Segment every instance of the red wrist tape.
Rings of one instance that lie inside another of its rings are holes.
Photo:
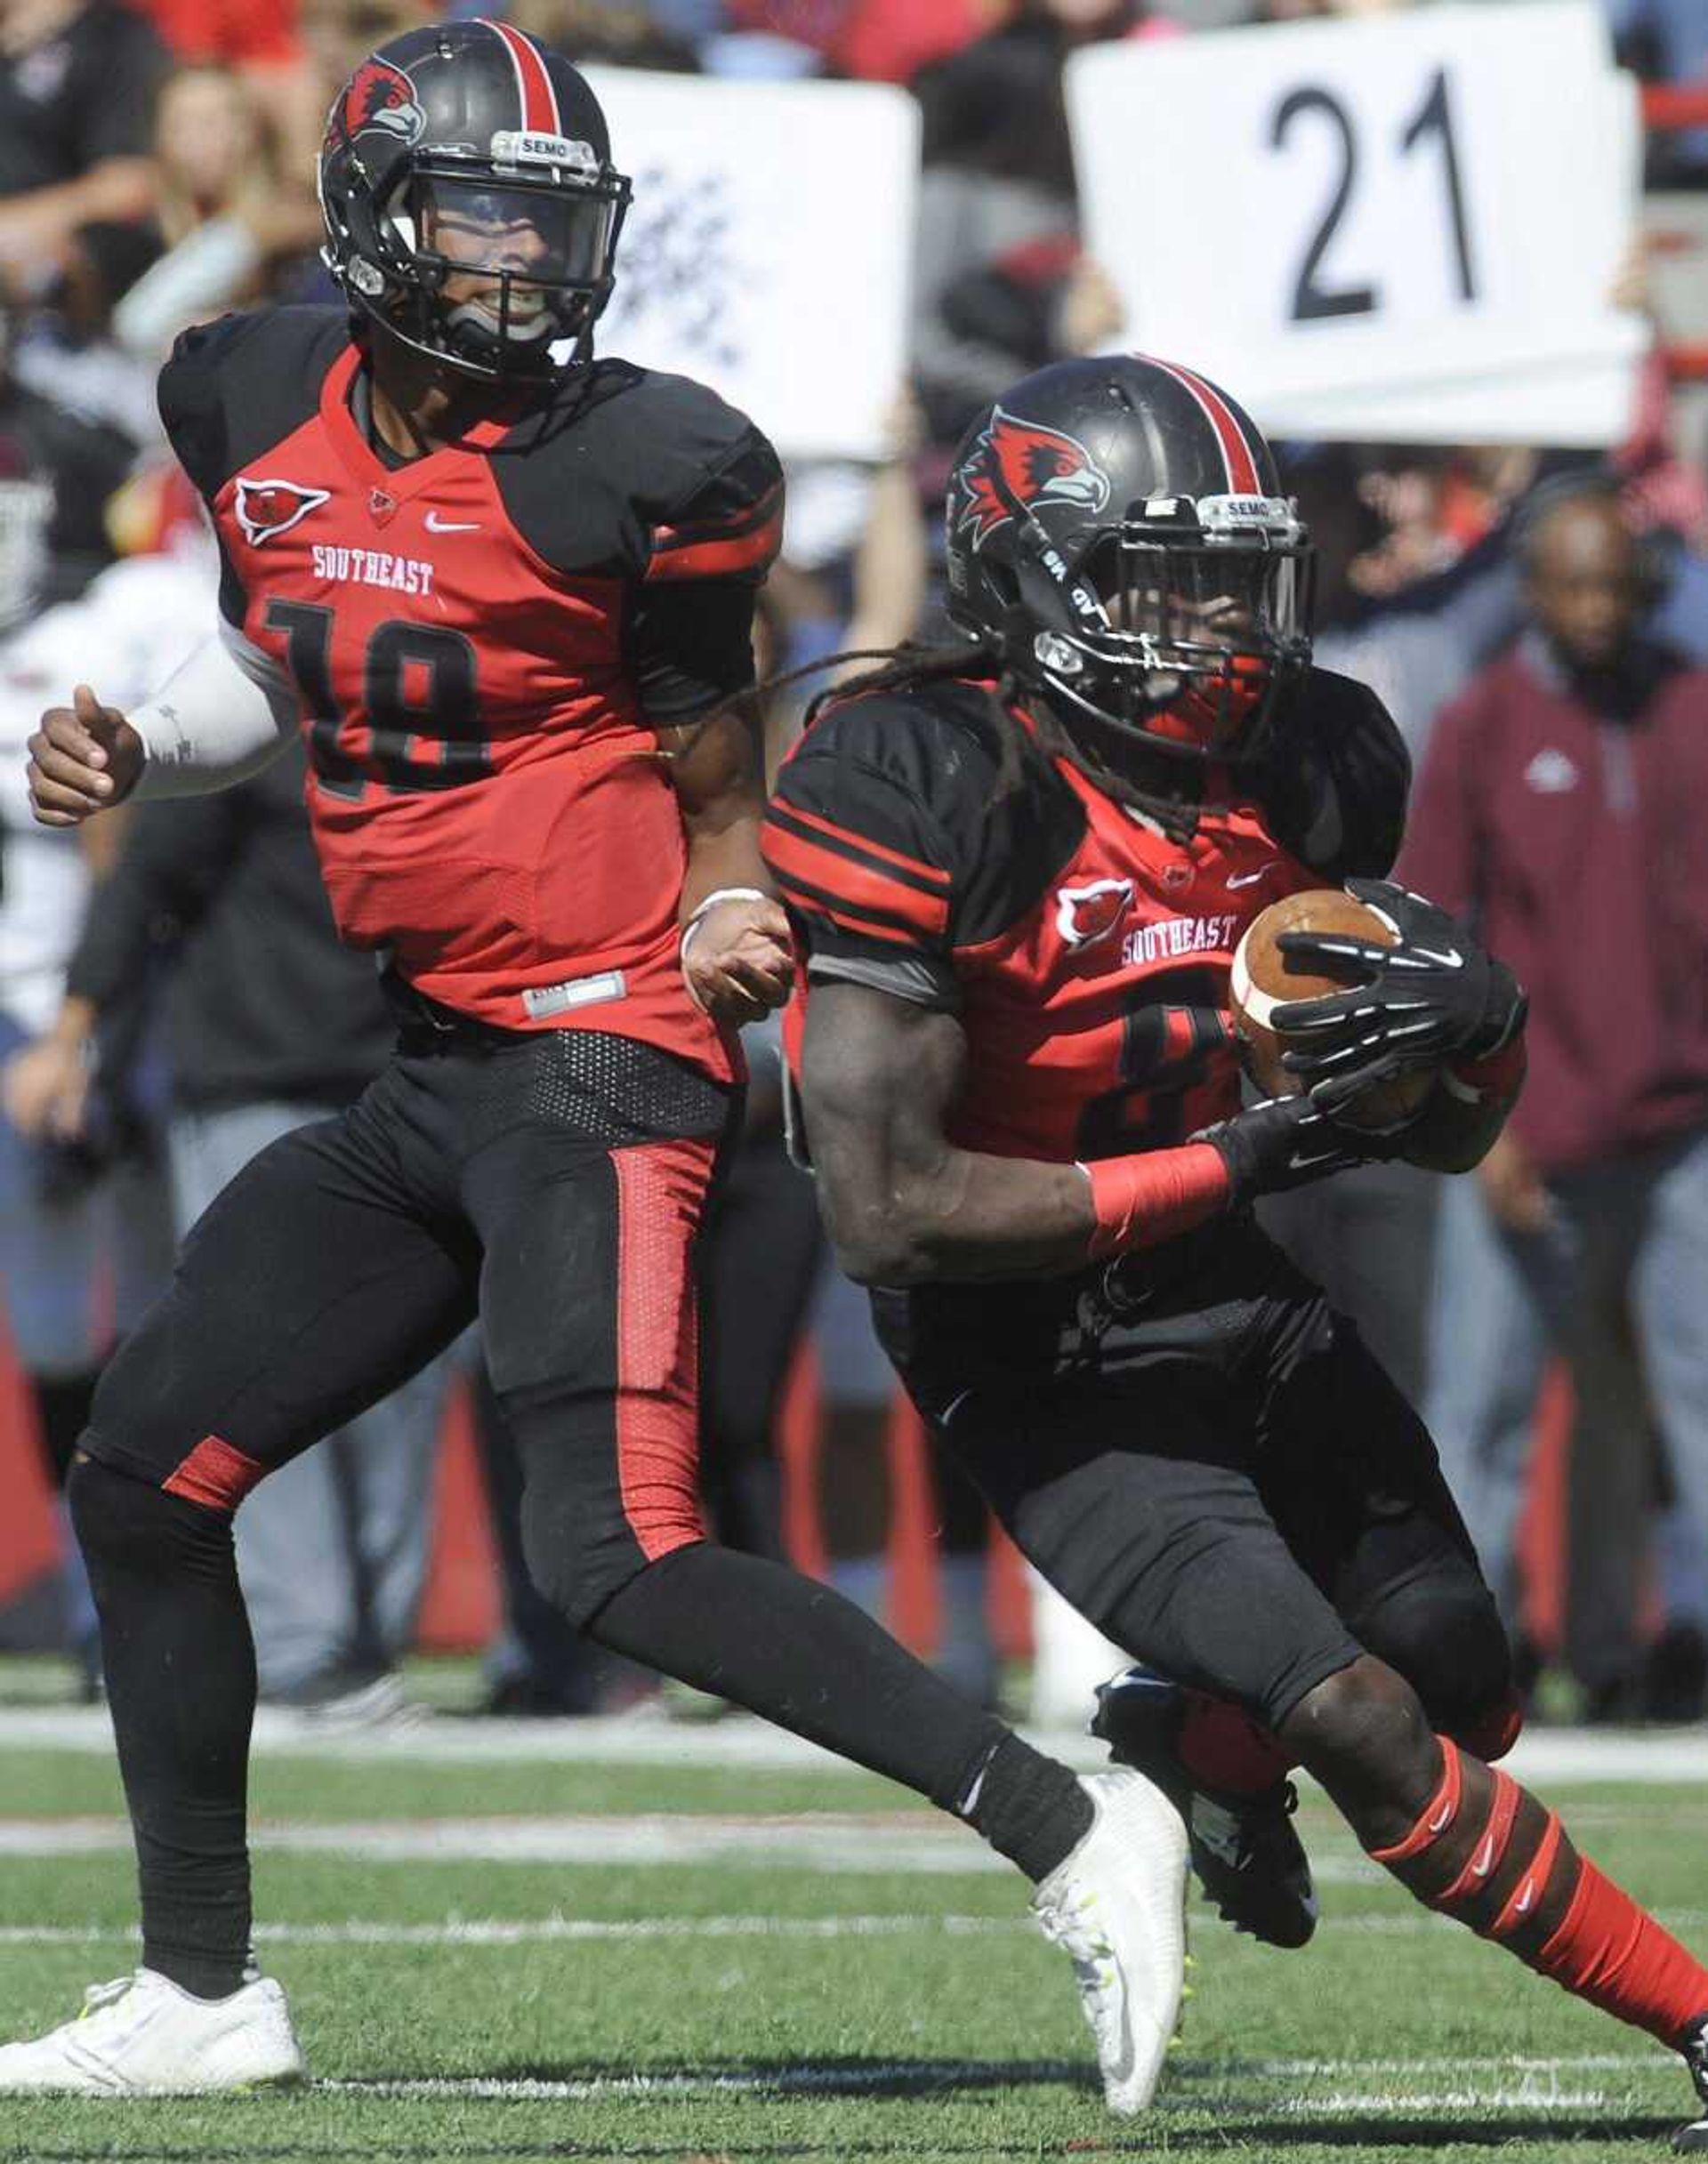
[[[1092,1259],[1103,1259],[1163,1243],[1209,1221],[1225,1209],[1232,1189],[1227,1165],[1220,1152],[1211,1144],[1196,1143],[1165,1150],[1121,1156],[1081,1165],[1090,1182],[1096,1227],[1086,1251]]]

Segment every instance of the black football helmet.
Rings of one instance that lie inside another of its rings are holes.
[[[953,620],[995,649],[1021,689],[1042,696],[1057,719],[1102,762],[1137,745],[1164,757],[1178,785],[1190,789],[1190,768],[1249,760],[1258,751],[1279,693],[1309,663],[1313,550],[1293,504],[1281,495],[1273,454],[1255,425],[1229,397],[1188,368],[1142,356],[1074,359],[1049,366],[1012,387],[971,427],[949,474],[947,520],[948,608]]]
[[[593,93],[574,65],[504,22],[479,20],[419,28],[387,42],[360,65],[330,110],[318,166],[318,190],[328,236],[323,259],[354,307],[411,348],[456,371],[485,380],[541,379],[587,358],[592,326],[610,296],[615,253],[632,188],[611,164],[607,123]]]

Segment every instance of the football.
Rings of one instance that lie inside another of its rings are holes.
[[[1265,909],[1248,928],[1233,957],[1230,994],[1236,1041],[1245,1073],[1266,1098],[1298,1094],[1301,1080],[1281,1064],[1289,1042],[1269,1019],[1274,1008],[1284,1002],[1326,996],[1347,988],[1341,980],[1302,969],[1277,947],[1280,936],[1290,931],[1341,934],[1383,945],[1393,945],[1397,936],[1377,913],[1342,890],[1310,889],[1285,897]],[[1396,1129],[1415,1116],[1434,1088],[1436,1071],[1430,1067],[1373,1084],[1352,1099],[1337,1115],[1349,1124],[1382,1133]]]

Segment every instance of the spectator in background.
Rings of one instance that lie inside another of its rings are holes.
[[[1012,21],[920,74],[914,84],[924,117],[915,266],[914,374],[933,441],[955,442],[974,414],[1017,377],[1063,355],[1093,349],[1119,329],[1121,317],[1106,279],[1080,255],[1074,171],[1061,77],[1066,58],[1078,46],[1107,39],[1175,35],[1178,27],[1151,14],[1141,0],[1026,0]]]
[[[1439,500],[1426,483],[1434,462],[1375,463],[1349,446],[1325,446],[1285,455],[1283,484],[1296,498],[1317,549],[1315,658],[1318,665],[1367,684],[1382,698],[1419,762],[1436,717],[1510,633],[1516,576],[1503,551],[1461,563],[1459,542],[1435,520]],[[1352,1320],[1408,1400],[1421,1407],[1425,1396],[1437,1178],[1398,1161],[1358,1167],[1315,1190],[1266,1198],[1258,1213],[1265,1227]],[[1414,575],[1422,564],[1434,567],[1434,576]]]
[[[91,849],[85,841],[42,827],[28,812],[26,742],[66,667],[101,661],[117,693],[151,685],[168,663],[160,632],[182,567],[159,559],[117,566],[99,577],[81,600],[56,607],[10,639],[0,663],[0,1306],[33,1402],[36,1431],[52,1485],[61,1489],[109,1344],[135,1321],[170,1276],[173,1248],[168,1206],[155,1154],[106,1098],[80,1138],[58,1130],[52,1117],[54,1094],[29,1049],[49,1027],[63,999],[65,968],[93,881],[106,870],[117,833]],[[75,1542],[66,1528],[63,1570],[65,1642],[77,1661],[85,1690],[92,1695],[100,1680],[96,1620]]]
[[[302,750],[298,745],[246,783],[218,794],[138,806],[109,880],[92,900],[56,1017],[28,1058],[44,1123],[71,1135],[83,1124],[93,1031],[146,986],[164,947],[173,952],[164,1004],[173,1095],[169,1137],[173,1196],[181,1238],[257,1152],[281,1134],[352,1102],[383,1064],[394,1034],[370,959],[339,945],[307,829]],[[403,1707],[396,1663],[410,1642],[429,1555],[433,1455],[447,1383],[442,1359],[288,1466],[250,1499],[235,1521],[238,1560],[254,1633],[262,1701],[329,1726],[393,1718]],[[194,645],[209,607],[213,565],[203,563],[162,615],[177,631],[180,653]],[[93,656],[82,657],[75,673],[99,677]]]
[[[1314,653],[1319,665],[1365,682],[1377,691],[1400,727],[1415,765],[1422,759],[1435,716],[1512,634],[1517,615],[1517,575],[1500,535],[1491,531],[1505,515],[1507,496],[1487,494],[1476,523],[1455,526],[1443,476],[1447,455],[1371,452],[1334,445],[1284,449],[1284,485],[1297,499],[1317,549]],[[1529,477],[1529,464],[1512,462],[1511,489]]]
[[[90,225],[133,223],[149,214],[156,197],[151,149],[154,93],[166,60],[160,41],[145,20],[115,0],[3,0],[0,8],[0,293],[12,308],[36,301],[61,276],[71,237]]]
[[[1521,1619],[1515,1536],[1538,1380],[1551,1349],[1569,1360],[1578,1408],[1574,1452],[1574,1517],[1591,1536],[1574,1546],[1598,1575],[1575,1597],[1570,1649],[1592,1714],[1626,1711],[1637,1659],[1631,1637],[1636,1565],[1651,1495],[1644,1405],[1629,1356],[1631,1334],[1677,1491],[1708,1527],[1708,674],[1652,640],[1643,620],[1656,594],[1653,570],[1621,514],[1616,479],[1577,476],[1537,495],[1521,532],[1529,626],[1514,653],[1482,672],[1437,723],[1415,797],[1402,877],[1476,925],[1509,960],[1530,994],[1530,1080],[1504,1134],[1474,1178],[1446,1183],[1438,1235],[1428,1420],[1487,1574],[1515,1631]]]
[[[12,371],[8,344],[9,318],[0,309],[0,637],[36,612],[77,597],[113,559],[103,513],[129,473],[136,454],[133,440],[109,423],[84,417],[23,383]]]
[[[1633,529],[1646,539],[1666,575],[1664,593],[1656,608],[1653,628],[1669,643],[1696,663],[1708,663],[1708,478],[1702,455],[1689,459],[1675,440],[1675,418],[1664,358],[1657,349],[1642,377],[1639,420],[1631,438],[1615,455],[1612,463],[1623,484],[1622,507]]]
[[[262,298],[270,269],[282,259],[308,253],[318,243],[321,220],[306,180],[293,186],[280,172],[259,108],[243,78],[222,63],[203,62],[180,68],[168,76],[159,93],[155,135],[159,194],[150,225],[158,257],[112,307],[112,332],[118,343],[140,360],[162,361],[178,333],[192,323]]]
[[[1603,0],[1620,61],[1647,81],[1678,85],[1708,85],[1708,12],[1699,0]],[[1650,188],[1708,186],[1708,127],[1652,134],[1648,144],[1645,182]]]
[[[699,62],[693,42],[673,33],[642,0],[517,0],[504,12],[508,20],[548,45],[575,58],[578,64],[598,63],[672,72],[698,72]]]
[[[130,0],[150,18],[175,61],[182,66],[219,68],[236,75],[264,122],[272,157],[291,184],[299,184],[311,196],[311,175],[332,90],[320,78],[300,36],[299,8],[288,0]]]
[[[810,56],[809,67],[858,79],[906,83],[921,69],[956,52],[1000,21],[1010,11],[1009,0],[655,0],[655,12],[673,28],[687,29],[691,25],[701,40],[718,26],[709,19],[721,14],[731,41],[761,40]]]
[[[298,33],[316,90],[318,114],[313,151],[318,155],[319,126],[335,93],[375,46],[445,13],[461,13],[460,10],[439,10],[428,0],[298,0]],[[312,162],[303,179],[312,182]]]

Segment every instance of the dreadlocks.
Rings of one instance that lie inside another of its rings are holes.
[[[803,717],[802,730],[810,729],[827,709],[856,697],[875,694],[913,692],[932,683],[959,680],[985,685],[1000,748],[1000,763],[993,788],[994,801],[1014,792],[1023,785],[1022,753],[1027,736],[1015,713],[1027,694],[994,640],[970,637],[953,643],[905,642],[892,648],[845,650],[769,677],[727,700],[705,718],[735,706],[757,719],[771,696],[794,683],[857,661],[880,664],[823,687],[810,700]],[[1025,708],[1036,743],[1047,754],[1072,764],[1101,791],[1140,813],[1176,841],[1189,840],[1196,826],[1199,807],[1195,800],[1171,798],[1141,788],[1116,768],[1108,765],[1059,720],[1046,701],[1037,699]]]

